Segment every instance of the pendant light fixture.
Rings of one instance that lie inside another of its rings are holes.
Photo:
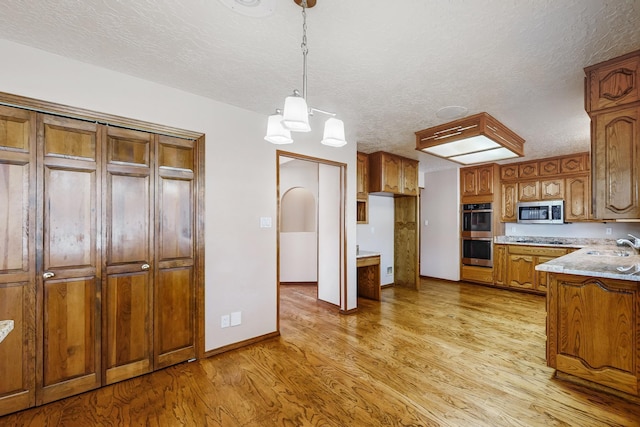
[[[287,144],[293,142],[290,132],[309,132],[311,128],[309,122],[309,116],[316,112],[332,116],[325,122],[324,133],[321,143],[333,147],[340,147],[346,144],[344,129],[344,123],[335,117],[337,114],[307,106],[307,56],[308,52],[306,31],[307,27],[306,20],[306,10],[316,5],[316,0],[294,0],[295,3],[302,7],[303,27],[303,34],[301,47],[303,56],[303,72],[302,95],[298,90],[294,90],[292,95],[286,97],[283,111],[277,109],[275,114],[269,116],[266,135],[264,139],[274,144]]]

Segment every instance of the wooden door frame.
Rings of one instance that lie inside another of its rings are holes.
[[[202,358],[206,356],[204,350],[204,316],[205,310],[204,303],[205,299],[204,276],[205,240],[204,222],[205,188],[205,135],[202,133],[115,115],[97,112],[90,110],[22,96],[4,92],[0,92],[0,105],[24,109],[47,114],[88,121],[136,130],[194,140],[196,144],[196,170],[197,174],[194,191],[194,220],[195,234],[194,239],[195,265],[194,270],[195,292],[195,319],[194,332],[197,358]]]
[[[280,158],[284,157],[333,166],[340,168],[340,179],[341,183],[340,194],[340,231],[341,259],[340,300],[339,308],[341,313],[347,313],[346,307],[348,299],[347,283],[346,230],[346,164],[325,159],[280,150],[276,150],[276,179],[277,223],[276,229],[277,241],[276,261],[277,313],[277,332],[280,333],[280,228],[281,206],[280,177]]]

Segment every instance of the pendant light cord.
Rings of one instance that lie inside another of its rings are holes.
[[[302,5],[303,29],[303,36],[302,41],[301,48],[303,55],[303,79],[302,92],[302,96],[306,101],[307,85],[307,56],[308,52],[306,31],[307,29],[306,18],[307,0],[302,0],[301,7]]]

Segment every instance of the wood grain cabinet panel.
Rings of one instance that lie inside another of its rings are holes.
[[[540,181],[524,181],[518,183],[518,201],[536,201],[540,200]]]
[[[518,174],[519,178],[524,179],[533,178],[539,176],[538,169],[538,162],[528,162],[519,164],[519,170]]]
[[[514,254],[508,254],[508,262],[507,283],[509,287],[512,287],[524,289],[534,289],[534,280],[535,264],[534,257],[530,255]]]
[[[640,203],[639,199],[640,175],[640,113],[640,107],[632,107],[614,111],[600,113],[593,118],[593,150],[594,159],[593,184],[595,200],[595,207],[594,216],[599,219],[635,219],[640,218]]]
[[[364,153],[358,152],[357,155],[357,197],[355,197],[359,200],[366,200],[368,196],[369,191],[368,189],[369,185],[368,168],[368,156]]]
[[[27,408],[35,405],[36,387],[35,377],[36,327],[35,304],[36,286],[35,215],[28,212],[36,205],[36,113],[9,107],[0,106],[0,320],[14,320],[14,328],[0,345],[0,416]]]
[[[553,175],[556,175],[560,173],[560,159],[550,159],[548,160],[544,160],[539,162],[539,173],[541,177]]]
[[[504,182],[501,186],[501,222],[516,222],[517,220],[518,187],[518,184],[515,182]]]
[[[565,221],[570,222],[588,220],[591,216],[590,212],[591,202],[591,181],[589,173],[564,179],[565,181]]]
[[[495,244],[494,247],[494,256],[493,275],[494,273],[493,282],[494,285],[503,287],[507,285],[507,266],[508,246],[501,244]]]
[[[564,179],[560,178],[554,179],[540,180],[540,200],[551,200],[564,199],[565,194],[564,183]]]
[[[418,183],[418,168],[419,162],[415,160],[406,158],[389,153],[380,151],[368,155],[368,176],[369,178],[368,189],[370,193],[387,193],[391,195],[398,195],[417,196],[419,192]]]
[[[481,199],[491,199],[494,193],[494,183],[497,178],[497,166],[493,164],[479,166],[460,168],[461,186],[460,190],[462,202],[475,202]]]
[[[500,179],[504,181],[509,180],[514,180],[518,178],[518,169],[519,169],[517,164],[507,164],[509,165],[504,165],[500,166]]]
[[[640,50],[585,68],[586,78],[586,112],[592,112],[618,106],[629,104],[640,100]]]
[[[547,364],[562,372],[636,396],[639,394],[640,371],[638,368],[640,360],[640,343],[637,338],[640,326],[640,315],[638,311],[639,298],[637,285],[633,282],[609,279],[551,273],[549,294],[547,301],[547,331]]]
[[[589,170],[589,157],[587,153],[584,153],[579,155],[563,157],[560,161],[560,168],[559,172],[562,174],[569,174],[581,172]]]

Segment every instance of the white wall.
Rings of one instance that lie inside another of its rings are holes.
[[[0,91],[91,110],[206,133],[205,233],[205,349],[209,350],[274,332],[277,326],[276,255],[276,147],[263,140],[268,115],[271,111],[258,114],[168,87],[0,39]],[[321,146],[322,118],[313,117],[312,122],[313,132],[294,135],[295,143],[286,147],[287,151],[347,164],[347,206],[346,219],[348,299],[341,308],[347,310],[357,306],[355,254],[356,228],[355,211],[356,145],[349,123],[345,123],[349,145],[339,149]],[[220,329],[220,316],[234,311],[242,311],[242,326]],[[259,217],[273,217],[274,228],[259,228]],[[274,106],[283,100],[273,99]]]
[[[386,285],[394,283],[394,277],[393,272],[387,275],[387,269],[394,266],[394,214],[395,210],[393,197],[369,195],[368,204],[369,212],[368,217],[369,219],[368,224],[357,224],[357,243],[361,250],[379,252],[381,255],[380,276],[381,274],[381,285]]]
[[[460,239],[459,168],[453,168],[424,174],[424,187],[421,191],[420,260],[420,275],[456,281],[460,280]]]

